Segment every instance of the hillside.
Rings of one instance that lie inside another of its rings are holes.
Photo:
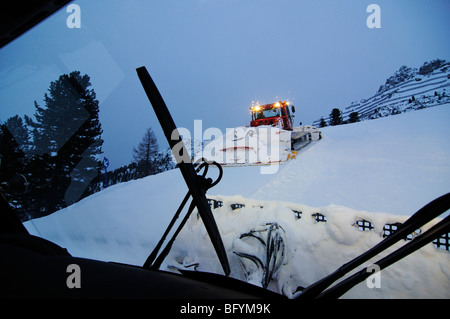
[[[213,211],[227,251],[233,277],[258,285],[265,285],[262,269],[242,256],[251,255],[264,262],[264,251],[254,239],[256,235],[264,239],[268,230],[277,236],[280,249],[276,251],[280,262],[272,266],[273,276],[268,285],[269,289],[291,296],[297,286],[305,286],[319,279],[381,240],[386,226],[401,222],[430,201],[450,191],[450,128],[447,123],[450,116],[450,107],[445,105],[365,122],[324,128],[322,140],[311,144],[299,154],[298,158],[280,166],[277,174],[265,175],[259,174],[259,167],[230,167],[224,169],[224,179],[207,194],[212,201]],[[24,223],[30,232],[55,242],[76,256],[142,265],[164,231],[187,190],[179,171],[171,171],[112,186],[54,214]],[[450,298],[450,256],[447,244],[439,247],[430,244],[392,267],[382,271],[381,289],[370,289],[363,283],[343,297],[348,298]],[[194,211],[162,266],[165,270],[187,269],[221,273],[220,267],[201,221]],[[368,221],[372,228],[365,229],[358,224]]]
[[[357,112],[360,120],[365,120],[388,116],[444,104],[450,102],[450,95],[448,91],[450,84],[450,62],[437,59],[429,62],[425,62],[420,68],[410,68],[404,65],[390,77],[386,80],[385,84],[381,85],[377,91],[373,96],[352,102],[350,105],[344,108],[338,107],[342,111],[342,115],[344,122],[348,120],[351,113]],[[322,118],[329,124],[330,117],[327,115]],[[321,118],[313,122],[313,125],[319,126]]]
[[[450,117],[450,103],[428,109],[357,123],[322,128],[323,139],[303,151],[295,162],[288,162],[285,168],[271,178],[269,184],[273,186],[268,189],[264,183],[249,195],[253,197],[294,201],[316,206],[332,203],[363,210],[384,212],[403,215],[411,213],[436,197],[450,191],[450,183],[447,179],[450,175],[450,127],[447,122]]]

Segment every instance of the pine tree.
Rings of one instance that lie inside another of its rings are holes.
[[[330,115],[330,119],[329,124],[333,126],[343,124],[343,120],[341,111],[337,108],[333,108],[333,109]]]
[[[24,168],[26,161],[25,154],[20,145],[17,138],[14,136],[14,132],[10,129],[11,123],[8,128],[8,121],[6,121],[5,124],[0,125],[0,152],[1,158],[0,165],[0,182],[6,182],[16,174],[24,172]]]
[[[349,119],[349,123],[353,123],[358,122],[360,121],[359,117],[359,113],[357,112],[352,112],[351,114],[350,112]]]
[[[24,149],[19,141],[26,143],[27,142],[26,135],[24,128],[20,126],[20,118],[16,116],[7,120],[4,124],[0,125],[0,182],[3,183],[8,182],[17,175],[20,174],[24,176],[28,173],[26,169],[27,159]],[[16,212],[21,220],[27,220],[23,205],[22,193],[18,193],[8,187],[4,188],[2,187],[4,195],[12,206],[15,208]],[[26,188],[20,190],[20,192],[24,191]]]
[[[4,124],[14,138],[21,150],[26,153],[30,150],[31,146],[30,136],[29,131],[27,126],[21,117],[16,115],[6,120]]]
[[[98,172],[99,162],[98,157],[102,153],[101,148],[103,141],[101,137],[102,130],[99,118],[99,104],[93,89],[90,89],[91,83],[88,75],[81,75],[79,71],[75,71],[68,74],[61,75],[59,79],[50,83],[49,93],[44,96],[45,107],[41,107],[35,102],[36,111],[34,115],[35,119],[27,118],[27,124],[33,128],[31,132],[34,146],[32,151],[34,155],[31,167],[37,182],[36,189],[36,198],[42,198],[41,202],[37,204],[44,214],[48,214],[56,210],[71,204],[81,198],[84,191]]]
[[[0,151],[1,157],[0,180],[1,182],[5,182],[17,174],[27,174],[26,166],[28,162],[27,152],[30,148],[30,138],[27,126],[24,123],[21,117],[16,115],[4,121],[6,122],[0,126]]]
[[[320,120],[319,127],[323,128],[321,127],[326,127],[327,125],[327,124],[323,117],[322,116]]]
[[[156,161],[159,150],[157,139],[154,133],[151,128],[148,128],[137,148],[133,148],[133,158],[138,165],[138,169],[140,172],[141,177],[156,173],[155,168]]]

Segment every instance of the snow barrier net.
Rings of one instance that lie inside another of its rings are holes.
[[[343,264],[374,246],[385,238],[395,233],[409,217],[382,213],[359,211],[336,205],[314,207],[290,202],[255,200],[237,196],[208,195],[209,204],[219,227],[230,262],[232,271],[231,276],[258,286],[272,290],[290,297],[301,287],[306,287],[311,283],[330,273]],[[445,234],[408,257],[406,263],[393,266],[383,271],[385,278],[396,277],[400,278],[411,276],[424,277],[417,280],[430,285],[432,281],[422,275],[432,273],[438,278],[433,285],[433,291],[440,282],[446,282],[449,269],[450,251],[449,234]],[[183,248],[175,249],[171,257],[170,269],[216,272],[218,268],[210,263],[214,256],[205,257],[205,250],[194,249],[183,243]],[[198,242],[203,240],[201,219],[199,215],[195,214],[180,234],[180,241]],[[403,245],[425,232],[439,222],[442,218],[437,218],[399,241],[393,249]],[[392,286],[392,292],[383,292],[382,297],[402,297],[396,288]],[[450,297],[448,290],[444,287],[443,293]],[[383,283],[388,286],[387,279]]]
[[[433,241],[433,243],[436,248],[445,250],[450,252],[450,233],[448,233]],[[401,222],[396,222],[392,223],[388,223],[384,224],[382,232],[381,231],[380,236],[384,238],[394,233],[402,224]],[[367,220],[363,219],[357,219],[352,225],[356,227],[360,231],[373,231],[375,228],[373,223]],[[210,198],[208,198],[208,202],[212,210],[223,206],[223,201]],[[326,216],[318,212],[310,215],[315,221],[315,223],[322,222],[326,222],[327,220]],[[404,240],[411,240],[422,233],[421,229],[417,229],[417,230],[407,236]],[[230,209],[234,210],[245,207],[245,204],[239,203],[234,203],[230,204]],[[293,214],[295,215],[295,219],[299,219],[302,218],[303,212],[299,210],[292,209]],[[261,210],[264,207],[260,205]]]

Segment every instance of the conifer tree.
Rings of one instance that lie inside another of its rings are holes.
[[[4,124],[0,125],[0,182],[8,184],[11,180],[19,175],[25,176],[28,174],[26,167],[28,160],[25,151],[28,140],[26,127],[22,125],[23,123],[20,117],[16,115],[5,122]],[[26,180],[20,188],[14,187],[1,187],[3,194],[7,199],[11,205],[15,208],[18,215],[21,220],[26,220],[26,215],[23,208],[23,192],[29,188]]]
[[[349,123],[353,123],[358,122],[360,121],[358,112],[352,112],[351,114],[350,112],[349,119]]]
[[[1,154],[0,163],[0,182],[6,182],[16,174],[24,172],[24,166],[26,161],[25,154],[10,128],[11,126],[10,124],[8,128],[8,121],[6,121],[5,124],[0,125],[0,156]]]
[[[4,124],[14,138],[18,145],[21,150],[26,153],[30,150],[31,146],[30,136],[29,131],[27,126],[21,117],[16,115],[6,120]]]
[[[322,116],[320,120],[319,127],[323,128],[321,127],[326,127],[327,125],[327,124],[323,117]]]
[[[343,120],[341,111],[337,108],[333,108],[333,109],[330,115],[330,120],[329,124],[333,126],[343,124]]]
[[[61,75],[58,80],[51,82],[48,92],[44,97],[45,107],[41,107],[35,102],[36,111],[34,115],[35,119],[27,118],[27,123],[32,129],[33,143],[33,152],[34,156],[31,169],[36,179],[36,198],[40,198],[41,202],[37,204],[44,215],[71,204],[80,198],[90,182],[96,175],[98,171],[102,142],[101,135],[102,131],[99,119],[99,104],[93,89],[90,89],[91,83],[88,75],[81,75],[79,71],[75,71],[68,74]],[[35,170],[39,168],[40,172]]]
[[[143,137],[137,148],[133,148],[133,158],[138,165],[138,169],[142,175],[140,176],[147,176],[151,174],[155,173],[155,164],[159,150],[157,139],[154,133],[151,128],[148,128]]]

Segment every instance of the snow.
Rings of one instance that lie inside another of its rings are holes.
[[[302,152],[294,162],[289,162],[270,182],[271,187],[260,186],[250,197],[294,201],[315,206],[333,203],[364,210],[388,212],[394,214],[411,214],[435,198],[450,191],[450,168],[449,164],[450,152],[450,127],[448,123],[450,112],[448,105],[399,115],[342,126],[328,127],[322,129],[323,139]]]
[[[386,223],[402,222],[428,202],[450,191],[450,128],[448,124],[450,108],[446,105],[354,124],[326,128],[322,130],[323,139],[312,143],[300,152],[296,158],[277,166],[276,174],[261,174],[261,166],[225,167],[223,180],[207,194],[209,198],[222,202],[222,206],[212,210],[221,233],[231,266],[231,276],[258,285],[263,286],[264,272],[247,258],[239,257],[240,252],[258,257],[264,265],[269,262],[256,237],[268,240],[268,227],[285,250],[279,250],[277,262],[270,267],[274,272],[267,288],[291,297],[297,286],[306,286],[321,278],[380,241],[383,227]],[[142,265],[160,238],[187,191],[182,177],[178,169],[112,186],[54,214],[26,222],[25,226],[31,233],[48,239],[66,248],[75,256]],[[370,288],[363,282],[346,294],[343,298],[450,298],[450,253],[430,244],[381,272],[381,288]],[[222,273],[220,265],[201,221],[194,210],[162,266],[166,270],[186,269]],[[374,230],[362,231],[353,224],[358,220],[367,220],[373,224]],[[317,222],[312,215],[318,213],[324,215],[327,222]],[[437,219],[422,228],[422,232],[436,223]],[[233,210],[230,204],[246,205]],[[388,251],[403,245],[403,240]],[[217,173],[211,168],[211,178]],[[242,237],[251,232],[254,237]],[[363,266],[381,258],[384,254]]]
[[[447,63],[440,68],[435,69],[430,73],[424,74],[420,74],[418,69],[401,68],[391,77],[380,88],[374,95],[368,98],[357,101],[353,101],[350,106],[345,107],[342,116],[346,119],[353,112],[358,112],[360,119],[367,119],[381,117],[439,105],[449,103],[450,99],[446,91],[450,85],[450,64]],[[319,125],[320,120],[316,120],[312,125]],[[329,116],[324,118],[329,123]]]

